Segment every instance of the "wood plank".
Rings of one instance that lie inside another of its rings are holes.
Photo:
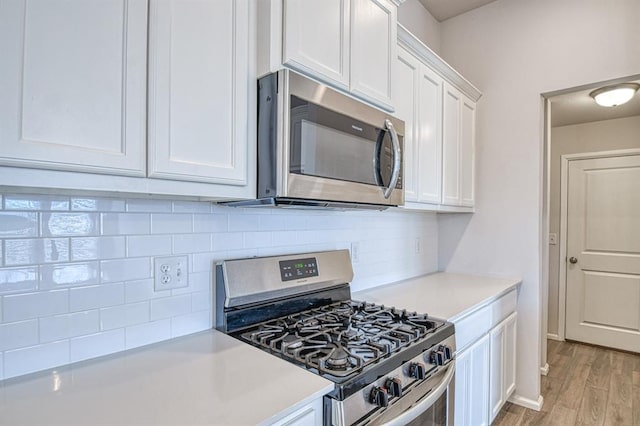
[[[632,382],[634,386],[640,386],[640,372],[636,371],[632,371]]]
[[[581,401],[590,371],[590,367],[583,364],[574,364],[566,373],[568,376],[564,382],[559,395],[555,409],[559,405],[576,411],[580,406]]]
[[[542,377],[541,382],[541,393],[544,399],[544,402],[541,411],[544,412],[549,412],[552,410],[558,399],[560,391],[565,379],[564,377],[550,377]]]
[[[609,388],[609,384],[611,371],[611,359],[607,350],[598,348],[593,362],[591,366],[590,373],[587,381],[587,385],[601,389],[607,390]]]
[[[506,410],[506,403],[493,421],[492,426],[513,426],[519,424],[521,417],[522,413],[517,414],[510,412]]]
[[[633,392],[632,399],[632,417],[634,425],[640,425],[640,386],[633,386],[632,391]]]
[[[561,425],[574,425],[576,421],[577,417],[577,410],[565,407],[565,406],[557,404],[551,412],[549,416],[550,423],[546,424]]]
[[[610,390],[605,415],[605,425],[629,425],[633,424],[632,388],[632,377],[628,374],[612,373],[610,383]]]
[[[589,386],[587,386],[584,393],[579,411],[578,410],[577,424],[582,425],[603,425],[604,423],[608,394],[609,393],[605,390]]]
[[[538,412],[534,410],[526,409],[523,415],[518,426],[539,426],[548,425],[552,424],[551,419],[551,410],[547,412],[543,411]],[[514,424],[510,426],[515,426]]]
[[[598,351],[596,347],[588,345],[576,345],[574,349],[574,354],[572,362],[591,365],[593,363],[597,356]]]
[[[554,360],[550,361],[550,366],[549,371],[547,377],[560,377],[565,375],[567,369],[570,364],[571,357],[566,355],[556,355]]]

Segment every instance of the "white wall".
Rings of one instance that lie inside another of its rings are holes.
[[[419,0],[407,0],[398,7],[398,21],[414,35],[436,53],[440,55],[440,24],[424,7]]]
[[[557,127],[551,129],[551,162],[550,185],[550,222],[549,233],[559,233],[560,219],[560,182],[561,156],[568,154],[640,148],[640,116],[630,117],[582,124]],[[549,246],[549,290],[548,333],[557,335],[559,320],[558,316],[559,284],[559,244]]]
[[[355,277],[351,288],[358,290],[435,271],[437,267],[437,220],[435,214],[390,210],[383,212],[350,211],[248,210],[216,206],[203,202],[50,195],[46,196],[0,193],[0,380],[52,367],[116,352],[210,328],[212,319],[212,267],[215,261],[225,259],[346,248],[353,242],[359,243],[359,261],[354,264]],[[173,254],[187,255],[188,259],[189,286],[183,289],[153,292],[153,257]],[[421,253],[415,253],[415,238],[420,238]]]
[[[537,0],[500,0],[441,23],[441,49],[443,58],[484,92],[478,107],[476,212],[472,217],[448,216],[441,218],[440,239],[447,244],[447,251],[441,251],[440,265],[450,271],[521,276],[524,280],[519,299],[517,378],[516,395],[528,404],[537,401],[540,394],[539,380],[541,321],[541,244],[543,107],[540,94],[547,92],[639,73],[640,67],[640,36],[637,19],[640,15],[640,2],[636,0]]]

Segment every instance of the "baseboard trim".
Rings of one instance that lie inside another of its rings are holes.
[[[542,367],[540,369],[541,375],[546,376],[548,375],[549,369],[549,364],[547,363]]]
[[[564,341],[564,340],[560,338],[558,334],[547,333],[547,339],[558,341]]]
[[[517,405],[522,406],[526,408],[532,409],[536,411],[540,411],[542,407],[543,403],[543,396],[540,394],[537,400],[535,400],[523,397],[519,395],[514,394],[507,400],[510,402]]]

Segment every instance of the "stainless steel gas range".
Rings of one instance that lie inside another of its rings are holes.
[[[216,325],[219,330],[313,372],[335,383],[334,390],[324,397],[324,424],[334,426],[359,425],[453,425],[454,402],[455,345],[453,324],[423,314],[351,299],[349,282],[354,278],[348,250],[339,250],[296,255],[230,260],[219,263],[216,269]]]

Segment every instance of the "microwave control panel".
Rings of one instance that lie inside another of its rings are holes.
[[[280,272],[282,281],[288,281],[318,276],[318,269],[316,257],[296,259],[280,261],[279,264]]]

